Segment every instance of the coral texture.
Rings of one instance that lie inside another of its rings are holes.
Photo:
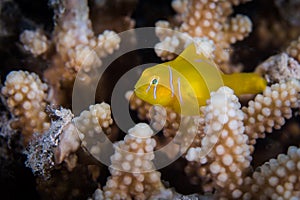
[[[253,173],[252,177],[248,177],[244,186],[243,191],[244,189],[243,199],[274,199],[295,200],[299,199],[300,195],[300,149],[294,146],[290,146],[288,150],[287,154],[282,154],[278,155],[277,159],[272,159],[267,162],[260,167]]]
[[[53,120],[51,120],[51,125],[48,131],[44,132],[42,136],[38,136],[31,141],[27,150],[27,166],[30,167],[35,174],[40,175],[46,178],[50,178],[50,172],[55,166],[60,164],[64,161],[67,167],[70,171],[76,166],[77,158],[76,153],[80,147],[86,148],[92,155],[96,157],[100,150],[101,137],[99,135],[100,133],[107,134],[110,132],[110,126],[112,123],[110,107],[107,103],[102,103],[89,106],[89,111],[85,110],[78,117],[72,118],[74,117],[71,111],[63,108],[57,109],[50,109]]]
[[[215,57],[215,61],[219,64],[221,69],[226,71],[227,70],[222,68],[222,64],[228,63],[230,54],[226,49],[229,49],[231,44],[244,39],[252,31],[252,24],[250,20],[247,16],[237,15],[234,17],[229,17],[233,11],[231,7],[247,1],[210,1],[193,0],[188,2],[182,1],[174,1],[173,6],[182,13],[180,19],[182,20],[182,24],[173,30],[181,32],[184,34],[176,34],[176,32],[168,31],[172,26],[168,21],[160,21],[156,23],[156,32],[161,42],[156,47],[157,49],[162,48],[175,52],[186,44],[185,40],[190,37],[206,37],[213,41],[216,46]],[[170,59],[174,58],[174,53],[169,53],[166,51],[160,51],[156,50],[159,56],[165,59]],[[187,5],[185,9],[184,7],[178,9],[178,4],[183,6]]]
[[[119,47],[120,40],[119,36],[112,31],[105,31],[101,34],[96,37],[93,32],[91,25],[91,22],[89,18],[89,9],[87,5],[87,1],[73,0],[65,0],[62,5],[58,5],[63,7],[64,11],[57,9],[56,12],[57,22],[58,24],[55,29],[53,39],[55,43],[57,53],[65,64],[66,67],[72,70],[77,71],[84,67],[86,71],[89,71],[91,67],[95,67],[93,61],[98,58],[92,57],[97,55],[100,58],[112,53],[116,49]],[[96,51],[96,55],[92,54]],[[87,61],[88,57],[91,61]]]
[[[145,119],[149,120],[151,125],[154,130],[163,130],[165,137],[169,137],[173,138],[178,130],[180,123],[180,116],[174,111],[169,108],[164,108],[160,106],[153,106],[144,101],[143,101],[136,96],[132,91],[128,91],[125,96],[128,101],[129,101],[130,107],[132,110],[136,110],[138,112],[138,116],[141,120],[145,120]]]
[[[36,135],[36,137],[30,141],[26,151],[27,158],[26,165],[28,167],[33,171],[33,173],[46,179],[50,178],[50,173],[53,169],[55,165],[54,156],[55,149],[61,142],[59,138],[63,132],[66,126],[72,121],[73,115],[70,110],[64,109],[63,108],[57,109],[51,108],[52,117],[55,119],[51,121],[51,127],[42,135]]]
[[[286,50],[289,55],[294,58],[299,62],[300,62],[300,38],[299,36],[297,40],[293,40],[288,47],[287,50]]]
[[[276,55],[272,56],[258,66],[256,67],[255,71],[263,76],[264,76],[268,83],[279,83],[279,82],[284,80],[286,81],[290,79],[299,79],[300,75],[300,66],[299,64],[294,58],[290,57],[285,53],[283,53]]]
[[[47,93],[46,93],[48,88],[46,84],[41,81],[37,74],[24,71],[12,71],[7,75],[5,83],[2,89],[2,93],[7,99],[7,104],[10,110],[17,119],[13,122],[12,122],[11,126],[16,129],[21,129],[22,135],[23,133],[25,143],[27,143],[35,132],[41,133],[50,127],[49,120],[47,114],[45,113]]]
[[[38,56],[44,53],[48,50],[49,46],[49,43],[46,36],[39,30],[35,31],[25,30],[20,36],[20,41],[23,43],[24,47],[25,50],[28,51],[35,56]]]
[[[265,132],[272,133],[273,128],[278,129],[282,127],[285,123],[285,119],[288,119],[292,117],[292,108],[299,108],[299,100],[300,84],[298,80],[293,79],[286,82],[282,82],[274,84],[270,87],[268,87],[264,90],[263,94],[258,94],[255,99],[250,101],[247,107],[242,108],[245,115],[244,121],[245,127],[245,132],[249,137],[250,144],[255,144],[257,138],[265,138]]]
[[[110,167],[111,177],[108,178],[106,185],[103,189],[105,199],[149,199],[153,195],[160,192],[164,187],[160,179],[160,173],[156,171],[152,162],[154,155],[153,151],[156,145],[155,139],[151,139],[153,132],[147,124],[140,123],[136,125],[128,131],[128,135],[125,136],[124,141],[121,141],[115,144],[115,154],[111,158],[112,163]]]
[[[101,144],[105,139],[102,134],[108,135],[112,131],[110,126],[113,122],[111,117],[111,113],[110,106],[104,102],[100,104],[91,105],[88,110],[83,111],[79,116],[74,118],[74,123],[78,131],[77,135],[78,134],[82,142],[82,146],[84,146],[90,153],[96,157],[101,151]]]
[[[205,118],[204,124],[205,135],[201,141],[201,147],[193,147],[188,150],[186,157],[187,161],[196,161],[201,164],[198,170],[207,173],[202,175],[211,177],[210,188],[211,193],[214,187],[216,190],[216,196],[220,197],[237,198],[241,197],[242,193],[238,188],[243,184],[245,173],[249,168],[252,157],[250,155],[250,148],[248,144],[248,139],[247,135],[243,134],[244,130],[243,121],[243,114],[240,108],[240,104],[237,97],[233,94],[233,90],[227,87],[222,87],[217,91],[211,93],[211,97],[206,106],[203,110]],[[210,187],[205,186],[204,190],[206,190]]]
[[[69,97],[65,94],[64,90],[71,90],[78,71],[82,70],[80,80],[85,84],[90,83],[90,80],[93,79],[94,71],[99,69],[102,64],[101,58],[113,53],[117,49],[119,48],[120,38],[114,31],[105,30],[100,35],[95,35],[92,29],[92,24],[89,18],[89,9],[87,0],[69,0],[57,1],[53,0],[48,2],[54,9],[56,24],[49,40],[42,34],[42,30],[38,29],[34,31],[25,30],[20,37],[21,42],[23,43],[24,49],[30,51],[34,56],[43,55],[43,58],[50,62],[50,66],[44,73],[44,77],[47,81],[51,90],[51,94],[49,97],[53,103],[65,106],[67,103]],[[58,72],[62,76],[55,76]],[[48,48],[51,44],[54,48]]]
[[[285,119],[292,118],[292,108],[299,108],[299,81],[286,76],[286,81],[282,81],[267,87],[263,93],[257,95],[253,101],[250,101],[248,107],[241,107],[237,97],[233,95],[233,91],[225,87],[212,94],[207,106],[201,108],[201,115],[198,124],[197,136],[194,140],[185,157],[189,161],[184,170],[190,178],[191,182],[200,183],[203,191],[212,191],[216,190],[214,197],[219,198],[223,197],[228,198],[241,198],[246,193],[243,188],[246,180],[246,175],[250,172],[251,168],[250,164],[255,143],[257,138],[265,137],[265,132],[271,132],[273,128],[278,129],[285,123]],[[178,133],[178,128],[181,116],[178,116],[179,119],[167,117],[168,108],[165,109],[158,106],[151,106],[134,96],[129,100],[131,108],[135,108],[142,117],[148,119],[156,127],[163,128],[163,133],[168,133],[168,128],[167,124],[171,121],[178,125],[170,129],[173,137]],[[164,134],[167,137],[171,135]]]
[[[299,108],[299,80],[292,78],[297,78],[297,70],[298,62],[284,54],[279,58],[271,58],[269,64],[263,67],[265,75],[269,77],[269,82],[273,84],[265,89],[262,94],[258,94],[253,100],[249,101],[248,106],[241,107],[238,98],[234,95],[232,90],[226,87],[220,89],[216,92],[211,94],[211,99],[207,102],[207,106],[201,108],[201,115],[194,121],[199,127],[192,132],[197,134],[192,143],[185,156],[188,161],[185,171],[190,179],[191,183],[200,185],[201,191],[208,192],[213,192],[214,198],[240,198],[248,191],[243,189],[247,179],[246,175],[251,172],[251,168],[250,164],[257,138],[262,138],[266,136],[266,132],[271,132],[275,129],[279,129],[285,124],[286,120],[292,118],[292,108]],[[139,99],[129,91],[126,95],[131,108],[138,112],[138,116],[149,121],[153,128],[158,130],[162,129],[165,137],[171,139],[179,134],[180,120],[186,118],[186,116],[180,116],[170,109],[155,105],[151,105]],[[276,62],[285,63],[279,72],[272,69],[268,66],[279,66]],[[186,127],[192,129],[193,124],[190,124]],[[279,76],[283,80],[277,83]],[[157,140],[159,145],[166,145]],[[175,149],[169,149],[170,153]]]

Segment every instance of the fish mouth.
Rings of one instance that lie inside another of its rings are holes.
[[[146,91],[147,85],[138,85],[140,86],[135,86],[134,88],[134,92],[137,93],[142,94],[146,94]]]
[[[143,101],[147,102],[147,100],[142,93],[135,91],[134,90],[134,95],[139,99]]]
[[[140,99],[144,101],[147,101],[148,100],[147,97],[148,96],[146,90],[146,88],[142,86],[138,87],[135,87],[134,90],[134,94]]]
[[[140,96],[144,95],[143,94],[142,89],[139,87],[135,87],[134,90],[134,92],[136,95],[137,96],[140,98]]]

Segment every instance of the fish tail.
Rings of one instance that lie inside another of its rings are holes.
[[[225,85],[233,89],[236,95],[247,94],[255,94],[260,93],[265,89],[267,84],[265,79],[262,78],[262,77],[255,73],[234,73],[232,74],[222,74],[222,78]]]

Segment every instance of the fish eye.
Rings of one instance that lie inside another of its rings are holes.
[[[158,84],[158,80],[159,79],[155,78],[153,80],[152,78],[151,84],[156,85]]]

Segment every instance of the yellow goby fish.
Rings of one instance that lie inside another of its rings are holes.
[[[254,94],[262,92],[266,86],[266,80],[254,73],[243,73],[223,74],[212,60],[205,57],[202,53],[198,54],[194,44],[190,44],[177,58],[171,61],[153,66],[144,70],[140,78],[135,86],[135,94],[141,99],[153,105],[158,104],[165,107],[170,107],[178,113],[186,115],[195,115],[199,114],[199,107],[205,105],[210,96],[210,92],[215,91],[222,86],[227,86],[234,90],[236,95],[247,94]]]

